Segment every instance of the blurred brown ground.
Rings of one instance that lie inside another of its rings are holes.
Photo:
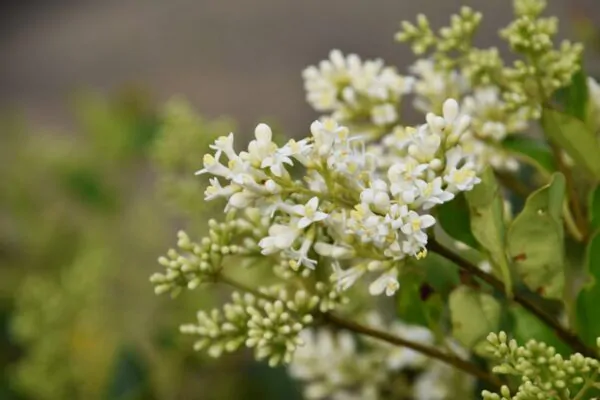
[[[437,27],[461,5],[469,5],[484,12],[484,29],[478,41],[483,45],[496,44],[496,30],[510,20],[510,0],[419,0],[304,0],[300,1],[254,0],[123,0],[81,1],[17,1],[0,14],[0,110],[9,107],[20,109],[37,124],[54,127],[69,126],[69,95],[79,88],[92,88],[108,91],[133,82],[148,88],[159,102],[177,93],[188,97],[200,112],[209,116],[229,115],[240,121],[243,129],[248,129],[262,117],[272,117],[290,131],[303,129],[314,115],[304,101],[300,72],[304,67],[325,57],[331,48],[355,52],[364,57],[381,57],[403,70],[414,58],[407,47],[392,40],[401,19],[413,19],[418,12],[426,13]],[[573,36],[577,16],[585,16],[600,26],[600,0],[550,0],[548,13],[561,17],[561,36]]]

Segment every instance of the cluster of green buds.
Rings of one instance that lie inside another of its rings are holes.
[[[522,382],[516,393],[512,395],[508,387],[502,387],[500,394],[483,391],[483,400],[527,400],[550,399],[587,399],[591,390],[600,389],[600,360],[576,353],[565,359],[554,347],[535,340],[530,340],[523,346],[519,345],[514,339],[509,340],[505,331],[498,334],[492,333],[486,338],[490,346],[488,350],[494,359],[500,363],[495,367],[492,372],[521,377]],[[597,342],[600,349],[600,337]]]
[[[298,290],[292,295],[285,289],[261,290],[261,296],[249,293],[241,294],[237,292],[232,293],[232,303],[226,303],[221,310],[215,308],[209,313],[202,311],[198,312],[196,324],[183,325],[180,329],[182,333],[201,336],[194,346],[196,350],[207,349],[209,354],[214,357],[219,357],[224,351],[232,352],[238,349],[242,344],[255,349],[255,355],[258,360],[267,359],[270,366],[274,366],[282,363],[289,363],[296,348],[303,343],[298,335],[305,326],[313,322],[313,313],[319,308],[320,298],[303,290]]]
[[[262,219],[254,210],[249,209],[239,218],[233,218],[231,214],[225,221],[209,220],[209,234],[197,242],[192,242],[187,233],[179,230],[177,245],[180,251],[170,248],[165,256],[161,256],[157,261],[167,270],[152,275],[149,280],[154,284],[155,294],[161,294],[169,292],[172,296],[176,296],[185,288],[192,290],[198,287],[202,283],[216,281],[225,259],[242,255],[249,257],[254,253],[259,253],[258,241],[252,237],[261,237],[267,232],[261,228]],[[243,241],[239,243],[235,240],[243,234]]]
[[[546,0],[514,0],[515,20],[500,32],[500,37],[507,41],[512,51],[520,56],[511,67],[505,65],[496,48],[480,49],[473,47],[472,40],[481,21],[481,14],[463,6],[459,14],[453,15],[449,26],[441,28],[437,34],[432,30],[426,17],[422,15],[417,16],[417,23],[403,22],[402,29],[395,37],[400,41],[410,43],[414,52],[419,55],[430,52],[436,67],[439,71],[457,71],[468,80],[470,86],[494,85],[501,89],[508,108],[512,110],[528,109],[531,118],[538,118],[540,106],[557,90],[569,84],[573,75],[578,71],[583,48],[580,44],[564,41],[557,47],[555,40],[558,28],[558,20],[553,17],[546,18],[541,16],[546,7]]]

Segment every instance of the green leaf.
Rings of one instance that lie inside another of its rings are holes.
[[[155,397],[150,395],[149,382],[149,377],[146,364],[137,351],[130,347],[124,347],[119,352],[116,359],[116,363],[111,377],[108,384],[105,398],[113,400],[125,400],[152,399]]]
[[[590,346],[594,346],[596,338],[600,336],[600,321],[598,309],[600,302],[600,232],[596,232],[589,242],[587,249],[586,260],[587,274],[591,279],[586,284],[579,294],[577,301],[577,308],[576,312],[577,318],[577,330],[581,338]]]
[[[481,177],[482,182],[475,186],[471,191],[466,193],[466,197],[469,205],[471,228],[473,235],[479,243],[487,252],[490,258],[492,265],[494,274],[500,277],[504,283],[508,297],[512,297],[512,284],[509,266],[506,258],[505,249],[505,238],[504,205],[502,197],[492,169],[488,167],[483,173]]]
[[[564,290],[565,275],[564,264],[564,237],[563,226],[561,217],[565,191],[565,179],[563,175],[555,172],[549,185],[543,187],[530,195],[521,213],[512,221],[507,234],[507,251],[514,264],[516,271],[528,288],[544,297],[562,299]]]
[[[471,230],[471,222],[466,199],[463,193],[459,193],[452,201],[442,204],[436,208],[438,221],[445,232],[454,239],[459,241],[475,249],[480,247]]]
[[[587,81],[587,76],[584,71],[581,69],[572,76],[571,84],[565,89],[565,94],[564,98],[565,106],[565,112],[570,115],[583,121],[585,121],[586,117],[589,97]]]
[[[536,317],[522,307],[512,307],[509,312],[513,318],[513,332],[514,337],[520,344],[524,344],[531,339],[542,341],[551,346],[555,347],[558,353],[566,356],[572,353],[568,346],[564,344],[548,326],[543,323]]]
[[[460,286],[451,293],[449,299],[449,304],[452,324],[453,336],[465,346],[469,348],[474,346],[491,332],[497,331],[500,323],[501,311],[501,306],[495,298],[488,294],[479,292],[472,288],[465,286]]]
[[[550,139],[569,154],[577,164],[588,170],[596,179],[600,179],[600,145],[596,136],[588,126],[582,121],[570,115],[548,108],[544,108],[543,110],[541,123],[545,133]]]
[[[445,298],[460,283],[459,268],[454,263],[437,254],[430,252],[426,258],[417,262],[417,267],[425,271],[425,281],[432,286],[434,290]]]
[[[556,170],[555,162],[550,148],[544,142],[522,135],[510,135],[502,143],[503,147],[517,157],[535,166],[541,173],[550,173]]]
[[[600,228],[600,184],[590,193],[589,205],[588,206],[591,229],[592,231]]]
[[[402,286],[398,292],[397,301],[397,306],[398,316],[404,321],[410,324],[414,324],[429,327],[429,322],[425,305],[420,293],[420,288],[422,284],[422,280],[415,274],[407,274],[402,276]]]
[[[435,331],[439,330],[439,325],[444,303],[439,293],[423,293],[421,289],[425,283],[423,278],[414,273],[402,275],[402,285],[398,293],[397,299],[397,307],[398,317],[402,319],[406,323],[428,327]]]

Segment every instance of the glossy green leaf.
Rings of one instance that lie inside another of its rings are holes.
[[[408,274],[403,276],[402,277],[402,285],[397,296],[397,305],[398,317],[410,324],[428,326],[428,322],[427,311],[423,300],[420,293],[420,287],[422,283],[422,279],[420,279],[414,274]]]
[[[597,232],[590,240],[587,248],[586,267],[589,280],[579,294],[577,301],[577,329],[580,336],[588,345],[594,346],[596,338],[600,336],[600,315],[599,311],[600,303],[600,232]]]
[[[550,148],[542,141],[522,135],[510,135],[502,143],[503,147],[517,157],[524,160],[530,164],[532,164],[541,172],[546,173],[550,173],[556,170],[555,162]]]
[[[596,179],[600,179],[600,145],[596,136],[592,130],[582,121],[572,116],[550,108],[544,108],[541,121],[544,131],[549,138],[570,155],[576,164],[588,170]]]
[[[397,309],[398,317],[406,323],[428,327],[434,331],[438,330],[441,315],[444,307],[444,303],[439,293],[435,293],[433,288],[429,288],[423,279],[415,274],[407,274],[402,276],[402,284],[397,296]]]
[[[453,336],[466,347],[470,348],[474,346],[491,332],[497,331],[500,323],[501,311],[501,305],[494,297],[488,294],[480,292],[472,288],[465,286],[460,286],[451,293],[449,299]]]
[[[563,355],[568,355],[572,353],[567,345],[562,342],[551,329],[528,311],[521,307],[512,307],[510,310],[510,314],[513,319],[513,336],[520,344],[524,344],[531,339],[541,341],[555,348],[557,352]]]
[[[492,169],[488,167],[481,176],[481,182],[470,191],[465,194],[469,205],[471,228],[473,235],[481,246],[486,250],[491,260],[494,274],[501,278],[505,285],[506,290],[510,297],[512,294],[512,284],[509,266],[506,258],[505,249],[505,234],[504,209],[503,199]]]
[[[564,264],[564,237],[563,226],[561,217],[565,191],[565,180],[563,175],[555,172],[549,185],[543,187],[536,191],[527,199],[524,209],[512,222],[507,232],[507,252],[513,263],[518,274],[526,285],[533,291],[545,297],[550,298],[563,299],[565,276]]]
[[[436,208],[437,214],[437,220],[445,232],[454,239],[459,241],[473,248],[478,248],[479,244],[471,231],[471,222],[466,199],[463,193],[459,193],[452,201],[444,203]]]
[[[600,185],[598,185],[590,194],[589,202],[588,207],[589,212],[590,226],[591,230],[595,230],[600,228]]]
[[[565,112],[572,116],[585,122],[586,117],[589,97],[587,81],[587,76],[584,71],[581,69],[572,76],[571,84],[565,89],[564,98],[564,102]]]
[[[445,298],[460,282],[459,269],[455,264],[441,256],[434,253],[429,253],[425,259],[418,261],[418,267],[425,271],[425,280],[434,290]]]

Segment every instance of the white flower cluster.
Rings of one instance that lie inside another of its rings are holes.
[[[406,128],[401,138],[393,134],[383,140],[386,146],[380,148],[381,157],[365,149],[369,143],[362,139],[350,136],[349,130],[332,119],[316,120],[311,126],[311,137],[299,141],[291,140],[281,148],[273,142],[271,129],[263,123],[256,127],[254,140],[249,143],[247,151],[236,153],[233,147],[233,135],[219,138],[211,147],[216,154],[204,156],[204,168],[198,172],[212,174],[211,185],[206,191],[206,200],[222,197],[227,200],[226,210],[256,208],[260,214],[271,217],[268,232],[258,243],[263,255],[280,255],[288,259],[291,269],[306,268],[314,270],[321,259],[329,259],[333,266],[332,277],[343,290],[349,287],[367,271],[379,272],[380,276],[370,286],[370,293],[391,295],[400,287],[397,280],[398,268],[406,257],[423,257],[426,253],[427,235],[424,231],[435,223],[435,218],[426,212],[437,205],[451,200],[458,192],[471,190],[479,181],[472,158],[464,153],[461,144],[470,123],[470,117],[461,114],[456,100],[449,100],[444,103],[442,116],[427,114],[427,123],[415,128]],[[304,167],[303,180],[294,179],[290,167]]]
[[[501,170],[514,170],[518,168],[517,160],[511,157],[501,147],[501,143],[509,134],[521,132],[527,128],[529,116],[524,109],[508,110],[497,87],[491,85],[471,87],[470,80],[461,71],[441,69],[431,59],[420,59],[410,69],[411,76],[402,77],[389,67],[382,67],[381,60],[363,62],[355,55],[343,56],[341,52],[333,50],[329,60],[322,61],[318,66],[309,66],[303,73],[308,102],[319,112],[331,112],[334,119],[349,125],[354,134],[380,137],[403,130],[398,112],[398,104],[402,96],[412,94],[414,108],[425,113],[440,113],[447,98],[461,99],[461,109],[473,119],[471,126],[462,141],[463,151],[474,156],[479,171],[487,164]]]
[[[355,54],[344,56],[340,50],[332,50],[328,60],[321,61],[318,66],[310,66],[303,71],[304,82],[307,100],[317,111],[331,113],[333,118],[345,124],[353,123],[363,126],[371,124],[375,130],[380,127],[385,127],[398,122],[398,110],[401,97],[410,91],[412,79],[400,76],[394,68],[385,66],[381,59],[363,61]]]
[[[472,118],[471,126],[463,140],[463,148],[465,152],[474,156],[478,169],[482,168],[486,165],[491,165],[494,169],[514,171],[518,168],[518,161],[502,148],[501,144],[509,135],[522,133],[527,129],[530,116],[525,108],[509,109],[499,88],[492,85],[472,86],[469,79],[461,72],[454,70],[449,71],[436,69],[434,61],[427,59],[420,59],[410,69],[415,74],[414,97],[413,103],[416,109],[426,112],[440,108],[444,97],[453,97],[461,100],[461,110]]]
[[[411,398],[417,400],[451,400],[457,393],[452,390],[456,380],[460,380],[463,388],[472,391],[475,380],[438,362],[430,360],[421,354],[407,348],[397,347],[374,340],[368,340],[360,344],[357,338],[346,332],[334,332],[325,328],[303,330],[300,335],[304,344],[298,347],[289,367],[290,375],[304,384],[304,397],[311,400],[331,399],[336,400],[379,400],[397,398]],[[426,328],[396,322],[389,326],[384,326],[384,330],[424,345],[432,345],[434,341],[432,333]],[[370,315],[368,319],[380,326],[385,325],[377,315]],[[409,371],[417,376],[412,382],[405,373]]]

